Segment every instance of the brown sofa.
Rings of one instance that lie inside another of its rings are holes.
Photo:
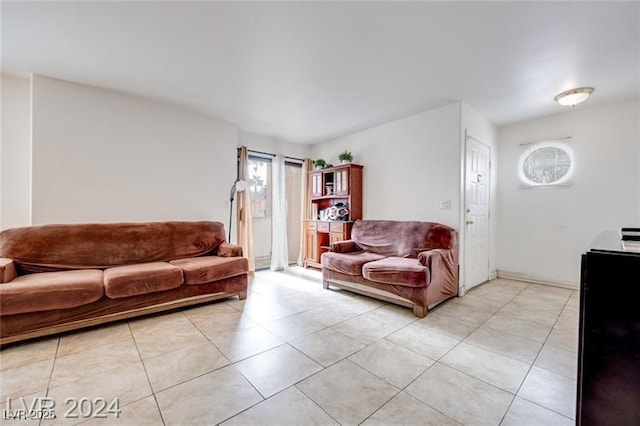
[[[237,295],[241,299],[246,298],[248,265],[240,247],[226,242],[223,225],[218,222],[154,222],[148,223],[81,224],[30,226],[5,230],[0,233],[0,344],[30,338]]]
[[[331,244],[330,250],[322,255],[323,286],[327,289],[331,285],[348,289],[402,305],[412,307],[416,316],[425,317],[428,309],[445,300],[458,294],[458,249],[457,232],[448,226],[430,222],[370,220],[359,220],[354,223],[350,240]]]

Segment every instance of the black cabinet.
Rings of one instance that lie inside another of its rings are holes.
[[[640,425],[640,253],[627,252],[623,251],[618,232],[609,232],[601,235],[587,252],[582,257],[580,307],[580,317],[577,402],[576,423],[583,426],[602,425]]]

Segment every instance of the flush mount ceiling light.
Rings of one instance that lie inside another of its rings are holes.
[[[572,89],[561,93],[557,95],[554,99],[562,106],[575,106],[585,101],[591,95],[595,88],[589,87],[582,87],[580,88]]]

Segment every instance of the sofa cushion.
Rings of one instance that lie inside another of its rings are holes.
[[[363,268],[363,277],[369,280],[394,285],[398,285],[412,287],[425,287],[429,282],[430,275],[429,270],[416,259],[410,258],[390,257],[365,264]]]
[[[173,259],[194,257],[214,252],[225,239],[224,226],[218,222],[173,222],[78,224],[59,224],[32,226],[8,229],[0,232],[0,257],[12,258],[23,272],[49,272],[80,269],[104,269],[117,266],[156,262],[166,262]]]
[[[369,262],[375,261],[385,258],[382,255],[364,251],[359,252],[345,253],[327,252],[323,254],[321,259],[323,268],[326,268],[347,275],[358,276],[362,275],[363,265]]]
[[[71,308],[91,303],[101,298],[104,294],[103,279],[103,272],[99,270],[77,270],[70,271],[30,274],[19,276],[8,283],[0,285],[0,310],[3,315],[8,315],[50,310],[64,309]]]
[[[204,256],[202,257],[174,260],[169,263],[182,269],[184,276],[184,284],[195,285],[205,283],[248,273],[248,262],[246,258],[240,257],[230,257]]]
[[[145,294],[177,288],[182,284],[183,280],[182,269],[165,262],[153,262],[148,263],[129,265],[110,268],[104,271],[104,286],[106,296],[113,299]]]

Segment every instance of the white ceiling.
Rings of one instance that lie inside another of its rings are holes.
[[[425,2],[421,3],[379,2],[304,3],[120,2],[2,2],[2,71],[10,73],[33,73],[167,100],[234,122],[243,130],[296,142],[311,143],[345,134],[462,99],[498,125],[562,111],[552,98],[565,89],[588,85],[596,88],[589,105],[640,95],[640,2]]]

